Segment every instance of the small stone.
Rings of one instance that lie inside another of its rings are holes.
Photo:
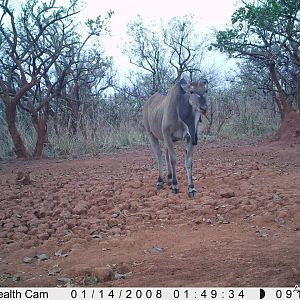
[[[223,216],[219,214],[217,214],[218,223],[223,224],[229,224],[230,222]]]
[[[125,278],[127,277],[129,273],[124,273],[116,272],[114,275],[115,280],[127,279]]]
[[[98,267],[94,268],[93,273],[93,275],[97,277],[100,282],[105,282],[113,280],[114,276],[113,269],[109,266],[105,266],[107,267]]]
[[[65,253],[64,253],[63,249],[59,249],[59,250],[55,252],[55,256],[63,257],[67,257],[69,255]]]
[[[23,260],[24,263],[31,263],[32,262],[32,258],[30,257],[24,257]]]
[[[70,287],[71,285],[71,279],[70,278],[62,277],[61,278],[57,278],[58,281],[62,282],[65,286]]]
[[[256,230],[256,232],[260,235],[258,236],[264,239],[268,239],[266,238],[270,235],[264,231],[260,230]]]
[[[61,268],[57,265],[55,265],[50,271],[49,269],[48,276],[54,276],[59,273],[61,272],[62,268]]]
[[[212,225],[212,221],[209,217],[206,221],[206,223],[210,225],[211,223]]]
[[[12,281],[17,282],[15,281],[20,281],[21,279],[20,275],[13,275],[12,277]]]
[[[220,196],[223,198],[230,198],[235,197],[235,192],[229,189],[226,189],[220,193]]]
[[[116,212],[112,214],[111,216],[112,218],[116,218],[121,214],[119,212]]]
[[[155,247],[157,246],[150,248],[146,250],[147,253],[154,254],[154,255],[161,254],[163,253],[163,249],[159,247]]]
[[[90,275],[88,276],[86,276],[83,280],[83,284],[86,286],[93,286],[98,283],[98,278],[96,276]]]
[[[279,218],[275,218],[275,222],[280,225],[282,225],[286,223],[286,222],[283,218],[277,217]]]
[[[125,274],[120,273],[116,272],[118,273],[115,273],[114,278],[115,276],[115,280],[125,279],[126,278]]]
[[[284,196],[282,194],[278,193],[274,194],[273,193],[272,199],[275,201],[280,201],[284,200]]]
[[[103,238],[102,235],[98,234],[94,234],[93,236],[92,234],[92,238],[96,240],[101,240]]]
[[[25,172],[19,171],[17,174],[16,180],[16,184],[22,185],[20,184],[27,185],[28,185],[32,183],[31,179],[30,178],[30,174],[29,172]]]
[[[47,254],[43,253],[39,253],[34,257],[37,257],[38,260],[43,261],[48,260],[50,258]]]

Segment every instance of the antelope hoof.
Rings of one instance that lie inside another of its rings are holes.
[[[159,184],[157,184],[156,187],[157,191],[161,191],[159,190],[163,189],[163,184],[161,183]]]
[[[157,185],[156,183],[157,191],[160,191],[163,187],[163,183],[164,185],[163,179],[159,176],[157,180]]]
[[[188,191],[188,195],[190,199],[194,198],[194,196],[195,196],[197,192],[195,188],[193,187],[195,186],[189,186]]]
[[[179,193],[179,187],[177,186],[172,186],[172,192],[175,194]]]

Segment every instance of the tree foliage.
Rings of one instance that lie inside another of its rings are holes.
[[[99,17],[95,20],[87,20],[89,32],[83,39],[77,31],[78,23],[75,17],[80,12],[79,1],[72,0],[67,7],[57,5],[56,0],[52,0],[47,2],[34,0],[30,0],[21,6],[19,14],[7,1],[2,0],[0,6],[2,13],[0,20],[0,53],[3,58],[0,63],[0,94],[5,107],[7,124],[10,134],[15,146],[15,152],[18,157],[29,157],[28,152],[25,147],[21,136],[16,125],[16,117],[17,109],[29,114],[36,132],[36,144],[33,156],[38,158],[42,156],[44,146],[47,142],[47,128],[49,116],[54,115],[59,102],[67,103],[70,98],[80,106],[79,84],[84,80],[90,88],[89,93],[94,93],[105,88],[100,86],[100,82],[111,66],[110,61],[103,57],[96,48],[93,54],[86,52],[84,46],[91,37],[107,31],[107,23],[113,13],[109,11],[106,17]],[[77,118],[73,116],[73,121]]]
[[[227,53],[231,56],[236,57],[245,58],[251,61],[260,69],[267,68],[268,72],[268,76],[272,82],[271,91],[276,101],[283,120],[287,114],[291,109],[291,105],[289,101],[289,94],[297,95],[295,90],[297,78],[300,73],[300,49],[300,21],[299,16],[300,2],[296,0],[261,0],[254,3],[250,2],[244,2],[242,6],[236,10],[231,19],[231,24],[229,28],[216,32],[216,41],[213,45],[220,50]],[[287,77],[292,84],[287,87]],[[290,87],[294,88],[294,91],[289,91]]]
[[[173,17],[167,24],[161,23],[159,27],[151,25],[146,25],[144,21],[140,17],[128,24],[128,34],[130,39],[125,48],[124,52],[129,58],[131,63],[141,69],[145,73],[151,75],[150,82],[150,94],[157,91],[166,91],[172,84],[180,79],[183,75],[187,75],[192,79],[193,75],[201,73],[201,63],[204,53],[204,43],[195,32],[192,16],[185,16],[181,17]]]

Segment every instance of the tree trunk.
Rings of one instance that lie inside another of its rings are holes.
[[[292,106],[290,104],[284,91],[283,90],[278,78],[275,68],[275,63],[270,63],[269,65],[269,69],[272,80],[276,87],[277,91],[277,94],[274,90],[273,96],[274,94],[276,104],[277,104],[279,110],[281,115],[281,120],[283,121],[288,113],[292,110]]]
[[[300,111],[300,75],[298,75],[297,78],[297,107],[299,113]]]
[[[10,103],[5,103],[6,111],[6,119],[9,131],[15,148],[14,150],[18,158],[24,158],[28,160],[29,156],[26,150],[24,143],[18,130],[15,123],[16,123],[16,103],[14,102],[8,102]]]
[[[277,91],[273,93],[275,100],[281,115],[281,124],[279,129],[275,136],[275,139],[287,142],[297,140],[299,140],[300,136],[300,115],[296,113],[296,111],[293,106],[292,102],[288,101],[287,97],[282,88],[277,75],[275,68],[275,63],[271,63],[269,66],[269,70],[273,81],[276,87]],[[297,104],[299,108],[299,105],[299,75],[297,78]]]
[[[32,116],[32,122],[37,134],[37,138],[35,148],[33,155],[34,159],[39,159],[42,157],[45,144],[48,143],[48,137],[47,126],[48,116],[46,112],[45,113],[46,115],[39,117],[38,113],[33,111]]]

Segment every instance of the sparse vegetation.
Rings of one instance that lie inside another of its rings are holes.
[[[180,77],[191,79],[201,77],[209,80],[209,106],[208,119],[204,119],[199,129],[203,140],[229,139],[270,136],[277,131],[287,114],[299,106],[300,73],[299,46],[299,3],[295,1],[260,1],[257,5],[246,3],[233,14],[231,26],[215,33],[215,42],[211,37],[209,48],[199,33],[195,33],[192,16],[175,17],[156,29],[145,25],[142,19],[133,20],[128,25],[128,32],[131,42],[125,45],[124,52],[137,69],[128,73],[126,81],[120,81],[112,57],[107,57],[101,45],[101,36],[108,33],[112,12],[85,23],[87,36],[78,34],[76,17],[80,10],[79,0],[71,1],[68,7],[59,7],[55,1],[42,4],[38,1],[28,1],[17,11],[8,0],[0,2],[0,121],[0,159],[17,157],[24,158],[50,156],[94,155],[102,151],[111,151],[116,148],[131,147],[148,143],[141,121],[143,102],[155,91],[166,91]],[[208,51],[217,48],[233,57],[239,57],[239,66],[234,74],[225,74],[204,63]],[[251,38],[256,42],[247,46]],[[261,14],[268,16],[262,20]]]

